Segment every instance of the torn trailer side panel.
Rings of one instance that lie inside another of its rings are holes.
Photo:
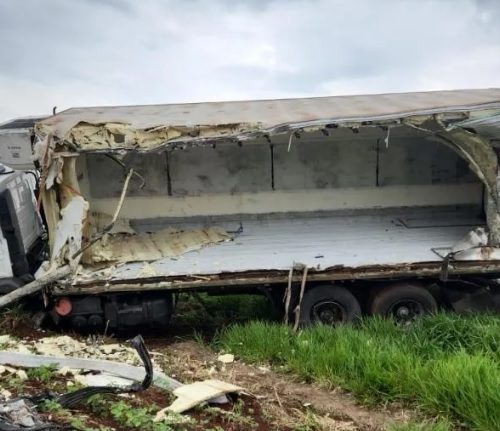
[[[444,273],[466,276],[487,273],[492,281],[500,270],[498,243],[499,231],[497,176],[498,159],[490,137],[460,126],[461,122],[491,117],[500,113],[500,89],[287,100],[122,108],[82,108],[65,111],[36,125],[38,136],[37,152],[42,168],[43,201],[51,242],[51,267],[69,263],[74,273],[58,283],[54,291],[58,295],[94,293],[118,295],[125,292],[207,288],[227,285],[236,288],[261,283],[279,292],[296,284],[296,275],[286,276],[292,267],[308,268],[304,299],[309,304],[318,283],[363,279],[370,281],[395,279],[425,279],[436,284]],[[124,307],[112,305],[124,312],[139,300],[129,296]],[[147,300],[160,301],[159,292]],[[253,282],[244,274],[258,274]],[[343,292],[333,284],[330,291]]]

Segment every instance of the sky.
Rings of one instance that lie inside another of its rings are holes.
[[[58,111],[75,106],[143,104],[315,96],[468,88],[500,87],[500,0],[153,0],[0,0],[0,122],[14,117],[47,114],[56,106]]]

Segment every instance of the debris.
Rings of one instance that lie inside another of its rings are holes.
[[[279,406],[280,406],[281,409],[283,409],[283,405],[277,391],[276,387],[274,387],[274,393]]]
[[[100,241],[104,236],[112,230],[122,208],[129,184],[131,178],[134,173],[134,169],[130,169],[125,179],[120,198],[118,204],[116,208],[113,216],[109,224],[103,228],[103,230],[96,235],[91,239],[82,247],[73,254],[72,259],[74,259],[96,243]]]
[[[466,236],[456,243],[452,248],[452,253],[455,253],[477,247],[488,246],[488,236],[484,228],[485,227],[478,227],[468,232]]]
[[[93,263],[106,262],[115,262],[152,261],[167,257],[176,257],[191,251],[199,250],[204,247],[233,239],[231,235],[221,228],[213,227],[205,229],[181,230],[170,228],[163,229],[152,233],[141,233],[137,234],[119,233],[111,235],[105,234],[102,239],[91,246],[88,254],[85,258],[85,262]]]
[[[295,332],[298,330],[300,322],[301,308],[303,298],[307,280],[308,271],[308,267],[304,266],[299,298],[298,303],[294,311],[295,313],[295,319],[294,328],[293,328]]]
[[[10,400],[12,396],[12,393],[9,391],[5,389],[0,389],[0,396],[5,400]]]
[[[17,346],[17,352],[22,353],[28,354],[31,353],[31,352],[28,347],[25,346],[21,344]]]
[[[127,378],[116,376],[112,374],[108,373],[100,373],[98,374],[91,374],[79,375],[75,376],[78,382],[86,386],[97,386],[101,387],[106,386],[110,386],[125,387],[130,385],[131,380]]]
[[[78,374],[78,372],[68,367],[61,367],[56,373],[62,376],[65,376]]]
[[[181,386],[173,391],[173,394],[177,396],[177,399],[169,406],[164,409],[160,410],[155,418],[155,421],[161,421],[165,416],[166,412],[182,413],[204,402],[232,393],[241,393],[243,388],[224,382],[216,380],[205,380]]]
[[[145,375],[141,383],[136,381],[125,387],[119,386],[90,386],[55,397],[49,396],[44,399],[55,399],[62,407],[72,407],[78,404],[82,401],[96,394],[109,393],[117,394],[122,393],[137,392],[145,390],[150,386],[153,380],[153,369],[151,360],[148,352],[145,346],[142,336],[138,335],[129,341],[137,351],[143,362],[145,370]]]
[[[83,224],[88,212],[89,206],[86,200],[81,196],[74,196],[61,211],[61,219],[58,221],[55,233],[54,244],[50,259],[51,265],[57,265],[68,257],[72,267],[75,268],[78,262],[72,257],[81,247]]]
[[[28,379],[27,373],[23,370],[16,370],[16,372],[15,373],[20,380],[24,381]]]
[[[147,263],[143,265],[138,275],[138,277],[157,277],[159,274],[157,270],[151,265],[148,263]]]
[[[0,335],[0,345],[9,344],[14,341],[12,337],[9,335]]]
[[[63,354],[60,356],[47,356],[31,354],[23,354],[15,352],[4,351],[0,351],[0,366],[8,364],[20,367],[34,368],[42,366],[52,366],[65,372],[69,369],[74,370],[85,369],[85,370],[105,372],[119,377],[126,378],[133,381],[140,381],[144,376],[144,369],[121,362],[117,362],[105,360],[68,357]],[[171,391],[178,387],[183,386],[180,382],[169,377],[159,370],[154,370],[153,383],[156,386]],[[13,373],[17,370],[10,367],[4,366],[4,370]]]
[[[19,398],[11,400],[6,398],[4,401],[0,401],[0,430],[5,431],[48,431],[61,429],[60,426],[43,422],[36,411],[36,406],[31,400]]]
[[[67,386],[73,386],[75,382],[87,386],[91,386],[91,390],[97,393],[107,388],[113,391],[122,392],[132,385],[136,385],[145,377],[144,368],[128,365],[142,359],[135,350],[117,343],[100,345],[90,344],[66,336],[60,336],[43,338],[29,344],[22,344],[24,340],[6,343],[6,351],[0,351],[0,375],[7,372],[13,375],[27,376],[25,371],[13,367],[22,367],[33,368],[43,366],[50,366],[58,369],[57,374],[72,377]],[[151,375],[152,384],[165,390],[172,391],[184,386],[178,381],[166,375],[160,369],[154,369],[154,374]],[[228,403],[226,395],[218,397],[209,397],[211,403]],[[16,351],[8,351],[17,349],[19,345],[23,345],[33,350],[30,354],[20,353]],[[221,355],[225,361],[234,360],[234,355]],[[79,370],[94,371],[90,373],[83,373]],[[105,360],[109,358],[115,359],[117,361]],[[38,355],[34,353],[46,353],[43,355]],[[148,354],[148,360],[152,362]]]
[[[232,354],[221,354],[223,355],[219,355],[217,359],[218,361],[223,363],[224,364],[228,364],[234,362],[234,355]]]

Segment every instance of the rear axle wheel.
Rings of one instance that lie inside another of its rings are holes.
[[[425,315],[437,312],[437,303],[434,297],[425,287],[416,284],[402,283],[398,283],[382,289],[374,294],[370,307],[371,314],[376,314],[393,318],[398,324],[407,325],[411,323]]]
[[[300,316],[300,322],[301,326],[308,326],[314,324],[322,324],[334,326],[336,325],[350,323],[356,320],[361,314],[361,308],[357,299],[353,294],[343,287],[337,286],[316,286],[306,291],[302,302]]]

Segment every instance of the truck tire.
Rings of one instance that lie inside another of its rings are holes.
[[[300,325],[304,327],[316,324],[324,324],[333,326],[341,324],[346,324],[354,322],[361,314],[361,308],[359,303],[355,296],[349,291],[343,287],[337,286],[316,286],[306,291],[304,295],[301,307],[300,320]]]
[[[0,279],[0,295],[3,295],[11,292],[17,289],[25,284],[26,283],[24,283],[18,279],[13,278],[15,279]]]
[[[376,292],[371,300],[370,309],[371,314],[394,318],[397,323],[404,324],[410,324],[417,319],[428,314],[435,313],[438,308],[437,302],[431,293],[424,287],[418,284],[404,283],[398,283],[386,287]]]

